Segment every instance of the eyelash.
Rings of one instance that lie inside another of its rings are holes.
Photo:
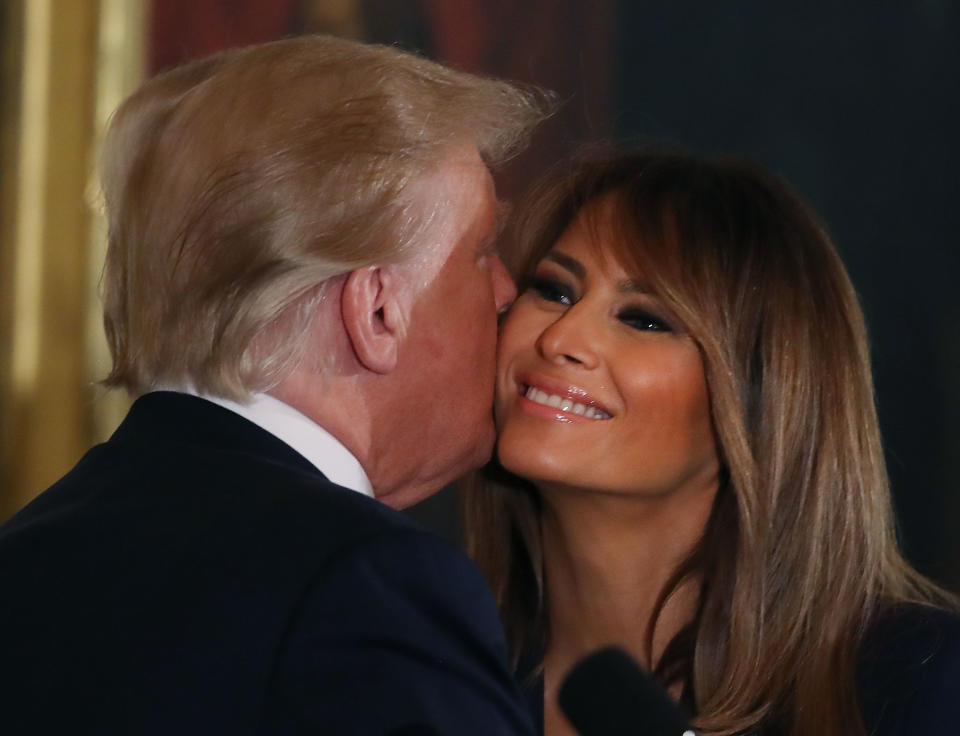
[[[554,302],[570,306],[574,303],[574,299],[572,291],[567,285],[559,281],[552,279],[540,277],[532,277],[529,282],[527,290],[535,292],[538,297],[546,301]]]
[[[569,306],[576,303],[572,289],[562,282],[554,279],[541,277],[531,277],[526,290],[534,292],[540,299]],[[626,307],[617,313],[617,319],[626,325],[639,331],[672,332],[672,327],[662,318],[645,309],[634,307]]]
[[[634,308],[627,308],[618,313],[618,319],[625,324],[639,330],[661,332],[672,332],[672,328],[661,318],[647,311]]]

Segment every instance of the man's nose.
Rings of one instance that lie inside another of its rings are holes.
[[[517,293],[516,286],[505,266],[499,257],[494,254],[491,265],[491,276],[496,307],[498,313],[504,312],[512,304],[516,297]]]

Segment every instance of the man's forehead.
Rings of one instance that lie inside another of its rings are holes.
[[[491,174],[474,146],[456,146],[440,159],[438,163],[425,173],[420,180],[419,187],[438,198],[442,196],[448,198],[457,194],[465,194],[468,190],[472,199],[481,189],[493,199],[494,193],[494,186]]]
[[[474,144],[461,142],[447,147],[439,159],[443,164],[451,166],[478,167],[482,167],[488,169],[487,165],[478,149]]]

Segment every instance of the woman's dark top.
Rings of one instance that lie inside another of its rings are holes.
[[[864,638],[857,667],[857,690],[867,735],[872,736],[922,736],[926,734],[960,733],[960,615],[940,609],[911,604],[901,604],[891,608],[874,623]],[[521,660],[518,675],[539,731],[543,734],[543,678],[534,675],[541,657],[530,655]],[[776,736],[773,732],[764,731],[764,736]]]

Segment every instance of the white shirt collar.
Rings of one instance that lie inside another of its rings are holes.
[[[243,404],[224,398],[202,394],[187,388],[178,387],[164,389],[197,396],[229,410],[247,419],[293,448],[319,470],[332,482],[373,498],[374,492],[368,477],[357,459],[343,444],[327,431],[291,406],[265,393],[254,393],[250,402]]]

